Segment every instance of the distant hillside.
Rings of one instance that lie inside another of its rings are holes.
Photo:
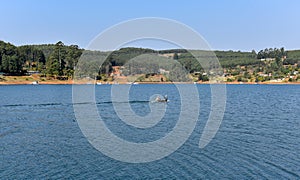
[[[284,48],[267,48],[256,53],[255,51],[250,52],[232,51],[210,51],[194,50],[190,51],[183,49],[155,50],[151,49],[127,47],[112,52],[86,51],[80,48],[76,45],[65,45],[60,41],[55,44],[29,45],[20,46],[18,47],[0,40],[0,70],[1,74],[12,75],[20,75],[29,72],[41,73],[47,76],[58,77],[60,76],[73,78],[74,70],[83,52],[84,54],[82,63],[87,67],[84,72],[93,77],[101,75],[110,76],[113,72],[113,66],[128,67],[124,72],[125,74],[136,73],[142,73],[142,68],[147,72],[150,70],[157,73],[179,69],[178,63],[189,73],[194,74],[202,74],[204,71],[195,57],[191,53],[208,62],[210,58],[217,57],[221,65],[228,76],[232,75],[239,78],[244,81],[250,78],[255,78],[259,80],[266,80],[274,78],[281,79],[288,76],[290,80],[296,77],[299,70],[300,58],[300,50],[295,50],[285,51]],[[208,64],[210,69],[214,68],[216,64]],[[89,74],[90,69],[97,73]],[[129,61],[135,59],[134,63]],[[143,63],[137,63],[138,60]],[[178,73],[174,76],[180,76]],[[146,53],[150,56],[145,56]],[[100,63],[102,65],[99,69]],[[201,79],[204,77],[198,77]]]
[[[298,62],[300,62],[300,50],[290,50],[292,51],[287,51],[287,58],[285,62],[283,63],[286,65],[298,63],[299,64]]]

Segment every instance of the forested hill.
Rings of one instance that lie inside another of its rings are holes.
[[[60,41],[55,44],[33,45],[15,46],[11,44],[0,40],[0,71],[2,74],[15,75],[21,75],[30,71],[34,71],[42,73],[46,75],[55,76],[66,76],[71,77],[74,71],[74,68],[84,50],[75,45],[66,45]],[[219,60],[222,67],[230,71],[235,68],[237,71],[240,66],[245,66],[250,68],[254,71],[267,73],[270,72],[286,72],[281,68],[285,65],[291,65],[295,66],[300,64],[300,50],[285,51],[284,48],[270,48],[255,52],[254,50],[250,52],[232,51],[214,51]],[[99,69],[99,74],[108,74],[113,71],[112,66],[122,66],[131,59],[143,54],[153,54],[161,57],[165,57],[181,63],[189,73],[197,72],[201,72],[202,70],[199,64],[189,51],[183,49],[157,50],[138,48],[122,48],[113,52],[100,52],[86,51],[85,61],[94,62],[97,60],[97,56],[107,56],[104,69]],[[273,62],[267,61],[263,60],[270,60]]]
[[[44,74],[55,75],[62,75],[71,76],[73,72],[73,69],[84,49],[81,49],[76,45],[65,46],[61,41],[55,44],[39,45],[24,45],[18,47],[0,40],[0,72],[4,73],[8,75],[22,75],[29,71],[33,71],[40,72]]]

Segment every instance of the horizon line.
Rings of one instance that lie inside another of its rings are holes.
[[[48,42],[42,43],[37,43],[23,44],[19,44],[17,45],[9,41],[4,40],[0,39],[0,41],[1,41],[12,44],[13,45],[17,47],[29,45],[29,46],[48,45],[55,45],[55,44],[60,41],[62,42],[67,46],[76,45],[81,49],[93,51],[98,51],[107,52],[119,50],[123,48],[136,48],[149,49],[157,51],[174,50],[202,50],[200,49],[193,49],[175,48],[171,48],[173,47],[167,48],[155,48],[143,46],[125,46],[115,50],[97,50],[87,49],[86,47],[82,47],[79,45],[75,43],[65,43],[61,40],[58,40],[57,42],[53,43],[46,43]],[[259,52],[257,51],[262,50],[272,48],[279,48],[283,47],[285,50],[286,51],[291,51],[300,50],[300,46],[299,48],[295,48],[287,49],[283,46],[279,46],[281,47],[266,47],[262,49],[260,49],[259,50],[255,48],[246,50],[244,49],[228,49],[230,48],[222,49],[217,49],[213,48],[209,50],[203,50],[206,51],[222,51],[245,52],[251,52],[254,50],[255,52]]]

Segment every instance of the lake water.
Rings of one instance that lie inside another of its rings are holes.
[[[93,147],[83,135],[74,114],[72,99],[72,85],[10,85],[0,87],[0,179],[25,179],[72,178],[81,179],[126,178],[130,179],[153,178],[207,178],[211,179],[228,178],[237,178],[300,179],[300,173],[300,85],[227,85],[227,101],[225,115],[219,130],[213,140],[204,149],[199,149],[198,143],[209,115],[211,102],[210,85],[197,85],[200,98],[200,114],[195,129],[189,138],[177,151],[162,159],[147,163],[129,163],[118,161],[104,155]],[[114,109],[114,105],[110,100],[111,86],[107,85],[96,86],[96,101],[99,112],[107,127],[116,135],[126,140],[139,143],[154,141],[163,137],[176,125],[181,106],[180,96],[174,85],[135,85],[131,87],[129,103],[136,114],[143,116],[150,112],[148,98],[155,94],[168,94],[170,101],[167,105],[165,115],[161,122],[148,129],[135,128],[126,124],[120,120]]]

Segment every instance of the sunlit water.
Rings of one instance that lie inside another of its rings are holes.
[[[199,149],[198,143],[210,111],[210,85],[198,85],[201,105],[198,123],[193,133],[183,146],[169,156],[157,161],[141,164],[124,163],[110,158],[93,148],[82,134],[75,118],[72,102],[72,85],[20,85],[16,86],[0,86],[0,179],[31,178],[43,179],[48,178],[74,178],[78,179],[89,178],[181,178],[208,178],[212,179],[227,178],[288,178],[293,179],[300,178],[300,100],[300,85],[227,85],[227,106],[222,124],[214,139],[203,149]],[[174,85],[135,85],[131,87],[129,103],[136,114],[143,116],[150,112],[148,99],[155,94],[168,94],[170,101],[167,105],[165,117],[155,126],[147,129],[139,129],[128,125],[118,118],[110,98],[110,86],[106,85],[96,86],[96,100],[99,113],[109,129],[118,136],[128,141],[137,142],[147,142],[156,140],[166,135],[175,126],[180,110],[180,96]]]

